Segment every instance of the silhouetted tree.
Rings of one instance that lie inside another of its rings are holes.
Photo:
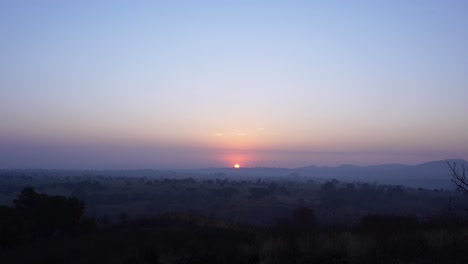
[[[451,175],[451,180],[455,185],[457,189],[458,190],[466,194],[468,194],[468,180],[466,177],[466,171],[465,164],[461,164],[460,166],[455,162],[452,163],[448,162],[446,163],[449,167]]]
[[[35,192],[33,188],[29,187],[23,190],[13,202],[18,213],[24,221],[26,229],[30,236],[34,237],[51,235],[55,232],[68,232],[79,226],[80,219],[84,212],[84,203],[75,198],[67,198],[63,196],[51,196]]]

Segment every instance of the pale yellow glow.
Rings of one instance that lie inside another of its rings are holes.
[[[239,169],[240,167],[240,165],[239,164],[236,164],[235,163],[234,168]]]

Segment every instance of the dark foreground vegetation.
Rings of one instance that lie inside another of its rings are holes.
[[[118,222],[111,224],[105,219],[97,220],[84,214],[85,204],[75,198],[37,193],[33,188],[25,188],[17,196],[12,205],[0,207],[0,263],[468,263],[468,219],[458,210],[449,208],[437,214],[423,218],[391,214],[369,214],[362,217],[358,223],[344,225],[337,221],[319,222],[313,209],[303,206],[294,209],[289,217],[276,219],[274,224],[268,225],[241,224],[192,213],[167,213],[155,216],[130,219],[127,213],[120,214]]]

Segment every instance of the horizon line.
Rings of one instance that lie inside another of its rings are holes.
[[[327,168],[337,168],[342,166],[365,167],[392,165],[413,166],[417,166],[435,162],[440,162],[459,161],[464,163],[468,163],[468,161],[462,158],[448,158],[446,159],[430,160],[425,162],[421,162],[412,164],[406,163],[382,163],[370,165],[359,165],[348,163],[344,163],[337,165],[333,166],[323,165],[319,165],[311,164],[299,167],[284,167],[262,166],[258,166],[234,168],[234,166],[228,167],[211,167],[189,168],[183,168],[179,169],[175,168],[127,168],[120,169],[104,168],[95,169],[87,168],[0,168],[0,171],[10,171],[8,170],[19,171],[37,170],[48,171],[148,171],[146,170],[155,171],[189,171],[198,170],[221,169],[230,169],[234,170],[251,169],[281,169],[294,170],[303,169],[308,167]]]

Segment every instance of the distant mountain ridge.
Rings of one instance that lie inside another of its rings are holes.
[[[381,167],[406,167],[423,166],[427,166],[432,165],[439,166],[442,162],[445,166],[447,162],[454,162],[458,164],[467,163],[468,163],[468,161],[467,161],[463,159],[443,159],[445,160],[440,160],[430,161],[418,164],[413,165],[396,163],[386,164],[368,165],[362,166],[350,164],[343,164],[336,166],[323,166],[311,165],[303,167],[296,168],[295,170],[301,170],[313,168],[329,168],[350,167],[360,168]]]
[[[458,164],[468,164],[467,160],[461,159],[449,159],[427,162],[415,165],[395,164],[388,164],[361,166],[346,164],[334,167],[312,165],[295,169],[281,168],[243,168],[239,169],[227,168],[211,168],[196,170],[199,173],[225,173],[226,175],[241,176],[266,177],[275,177],[292,175],[296,175],[314,178],[334,178],[344,181],[350,181],[373,182],[383,184],[401,185],[414,188],[439,189],[453,189],[453,185],[450,179],[450,174],[447,162],[454,162]]]

